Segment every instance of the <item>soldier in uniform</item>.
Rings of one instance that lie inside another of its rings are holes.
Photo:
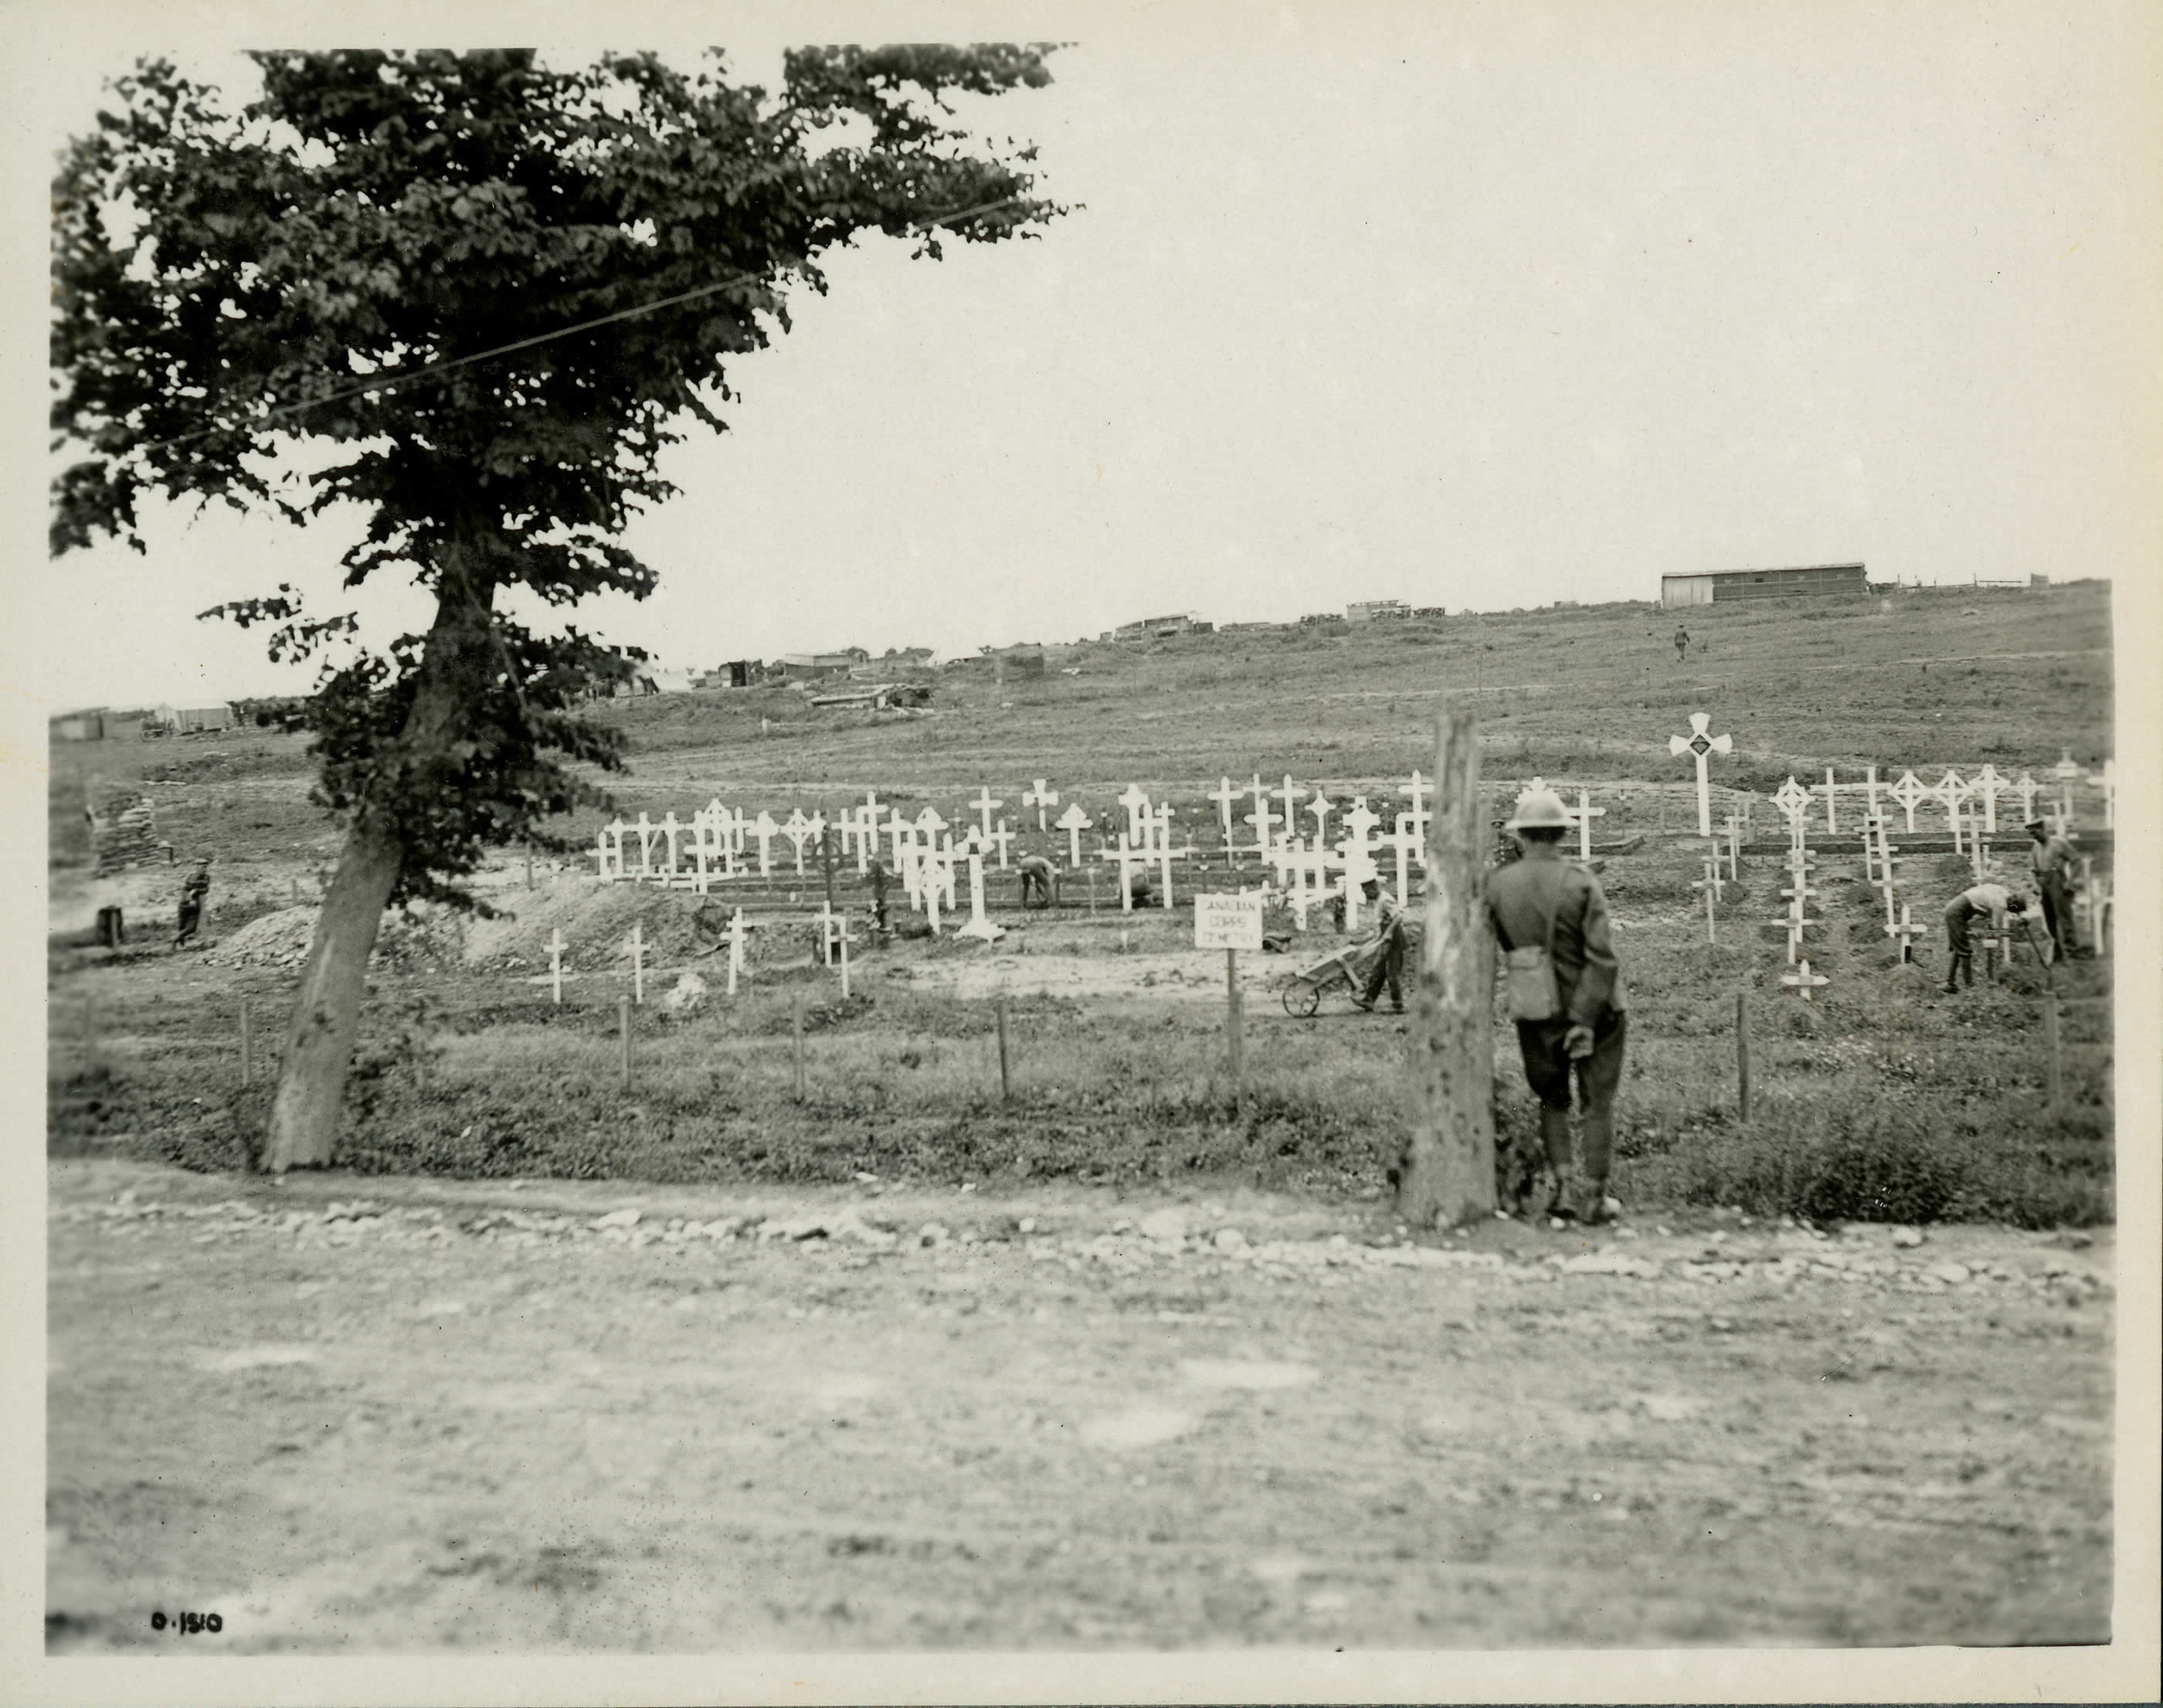
[[[1673,639],[1679,663],[1685,659],[1689,645],[1689,638],[1685,626],[1679,623]]]
[[[1508,960],[1511,1004],[1528,1084],[1539,1101],[1541,1136],[1557,1181],[1552,1213],[1594,1223],[1608,1220],[1605,1197],[1612,1150],[1614,1102],[1621,1077],[1626,1040],[1626,1015],[1604,892],[1593,874],[1562,857],[1569,815],[1559,796],[1544,789],[1520,797],[1509,825],[1522,846],[1523,857],[1487,875],[1489,921]],[[1571,1163],[1569,1119],[1573,1079],[1582,1094],[1581,1162]]]
[[[2024,827],[2031,838],[2030,861],[2045,927],[2052,940],[2054,958],[2064,959],[2078,952],[2071,886],[2071,869],[2076,856],[2069,838],[2051,833],[2046,820],[2038,818],[2029,820]]]
[[[204,906],[210,886],[210,859],[205,858],[195,862],[182,886],[178,906],[177,932],[174,947],[178,949],[199,930]]]

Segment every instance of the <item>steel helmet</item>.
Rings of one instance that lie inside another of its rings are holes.
[[[1568,829],[1573,821],[1559,795],[1549,789],[1529,790],[1517,798],[1513,815],[1504,827],[1514,830],[1532,828]]]

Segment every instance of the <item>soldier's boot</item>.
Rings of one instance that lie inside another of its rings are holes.
[[[1610,1223],[1614,1218],[1607,1206],[1607,1180],[1605,1175],[1587,1174],[1579,1181],[1577,1218],[1583,1225],[1595,1226]]]

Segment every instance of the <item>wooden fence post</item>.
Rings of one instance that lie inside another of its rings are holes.
[[[621,1072],[622,1087],[626,1091],[630,1089],[631,1055],[631,998],[620,997],[619,1008]]]
[[[2055,992],[2046,995],[2044,1015],[2045,1042],[2047,1052],[2046,1079],[2047,1092],[2046,1110],[2054,1115],[2061,1110],[2063,1095],[2060,1003]]]
[[[794,1100],[801,1103],[805,1096],[805,1077],[804,1042],[804,995],[800,987],[793,990],[792,1014],[793,1094]]]
[[[995,1017],[1001,1100],[1003,1103],[1011,1101],[1011,1091],[1007,1001],[1002,994],[995,999]]]
[[[1497,1200],[1492,1114],[1492,958],[1480,890],[1485,864],[1477,722],[1474,707],[1459,699],[1448,703],[1441,715],[1427,860],[1428,886],[1411,1044],[1414,1108],[1399,1170],[1396,1206],[1401,1219],[1417,1227],[1453,1226],[1492,1214]]]
[[[1736,1003],[1736,1046],[1739,1119],[1745,1124],[1750,1120],[1752,1099],[1748,1032],[1748,1002],[1747,991],[1737,991]]]
[[[1238,979],[1236,949],[1226,949],[1228,1062],[1235,1121],[1244,1119],[1243,1049],[1243,998]]]

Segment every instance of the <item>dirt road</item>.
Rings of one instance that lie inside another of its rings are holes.
[[[1878,1227],[1820,1236],[1724,1217],[1593,1236],[1498,1223],[1437,1246],[1406,1245],[1355,1213],[1262,1196],[1125,1202],[1075,1187],[988,1198],[974,1192],[734,1192],[324,1177],[282,1186],[100,1160],[51,1165],[48,1643],[55,1652],[1102,1646],[2066,1643],[2108,1635],[2110,1249],[1984,1228],[1935,1229],[1914,1247]],[[153,1629],[181,1611],[217,1612],[218,1632]]]

